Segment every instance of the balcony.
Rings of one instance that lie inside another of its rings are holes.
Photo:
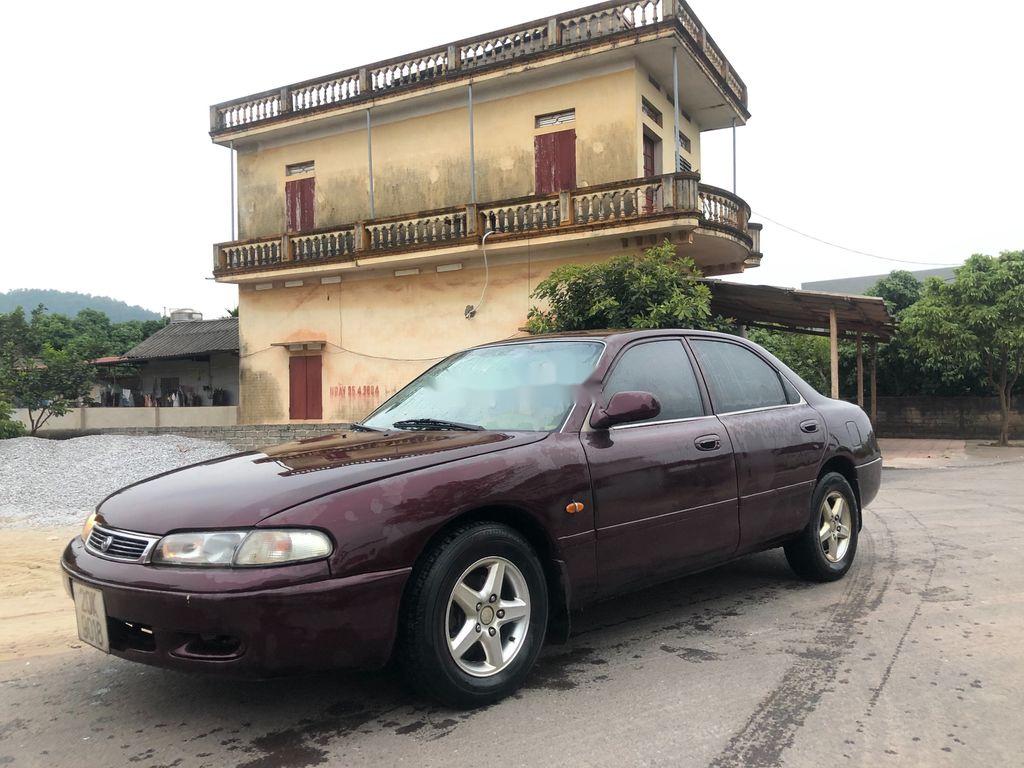
[[[528,248],[540,253],[555,248],[577,245],[582,241],[598,241],[610,249],[623,247],[632,238],[646,244],[667,236],[687,245],[697,244],[698,263],[707,275],[740,270],[760,263],[760,225],[749,223],[750,208],[743,200],[724,190],[699,183],[699,174],[683,172],[656,177],[635,179],[575,189],[548,196],[531,196],[483,204],[471,204],[402,216],[363,221],[298,233],[286,233],[269,237],[214,245],[214,276],[224,282],[240,282],[265,278],[267,272],[287,272],[287,276],[348,269],[442,260],[477,251],[486,233],[488,250],[512,252]]]
[[[492,71],[520,65],[536,65],[565,56],[580,55],[596,50],[609,51],[644,42],[651,44],[668,37],[679,40],[702,74],[702,81],[718,93],[700,95],[706,105],[719,109],[714,119],[698,119],[705,128],[728,126],[721,97],[730,103],[727,112],[745,119],[747,112],[747,87],[684,0],[637,0],[633,2],[606,2],[430,49],[220,103],[210,108],[210,134],[217,143],[257,129],[287,124],[297,119],[379,103],[381,99],[480,77]],[[688,82],[683,93],[692,91]]]

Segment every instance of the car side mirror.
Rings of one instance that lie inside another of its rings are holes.
[[[613,395],[604,407],[599,406],[595,408],[590,421],[592,427],[596,429],[606,429],[614,425],[628,423],[650,419],[657,416],[661,410],[659,401],[650,392],[636,391],[623,391]]]

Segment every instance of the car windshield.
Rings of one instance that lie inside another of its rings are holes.
[[[382,429],[472,429],[536,431],[553,431],[563,423],[574,401],[574,389],[592,373],[604,346],[594,341],[552,341],[511,344],[473,349],[452,356],[426,372],[400,391],[363,422],[368,427]]]

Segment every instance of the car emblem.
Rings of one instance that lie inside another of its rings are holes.
[[[107,536],[99,546],[99,548],[103,553],[107,552],[112,542],[113,538],[112,536]]]

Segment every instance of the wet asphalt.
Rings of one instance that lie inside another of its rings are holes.
[[[304,768],[308,766],[792,766],[1021,765],[1024,734],[1024,462],[952,470],[886,470],[882,493],[866,512],[856,565],[841,583],[814,586],[792,576],[780,551],[768,552],[602,605],[577,618],[571,643],[547,648],[527,687],[513,698],[480,711],[462,712],[441,708],[409,695],[394,672],[331,675],[264,682],[225,681],[141,667],[85,649],[54,657],[0,664],[0,766],[243,766],[247,768]]]

